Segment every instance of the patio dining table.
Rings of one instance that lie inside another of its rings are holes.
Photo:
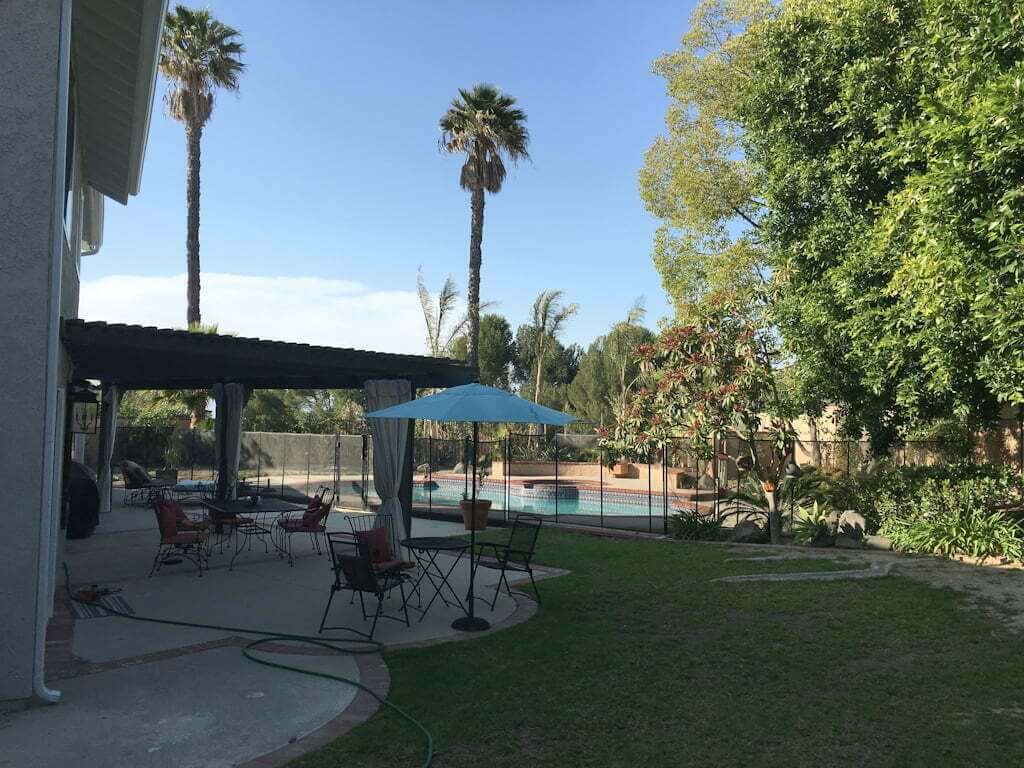
[[[400,544],[411,551],[419,566],[419,574],[412,586],[411,593],[419,593],[420,584],[425,578],[434,589],[434,594],[425,607],[415,609],[420,611],[422,620],[438,597],[449,607],[457,607],[465,611],[465,604],[456,593],[449,580],[451,575],[467,550],[470,548],[470,542],[462,537],[415,537],[402,540]],[[446,570],[437,560],[441,554],[453,555],[452,561]],[[452,600],[444,595],[446,589]]]
[[[307,511],[308,506],[278,499],[261,498],[259,502],[254,504],[251,500],[203,500],[201,504],[209,510],[212,524],[218,526],[218,517],[222,520],[237,518],[246,522],[231,526],[235,539],[234,552],[228,567],[230,571],[235,561],[247,542],[251,550],[251,538],[256,537],[264,543],[265,550],[269,551],[268,543],[283,557],[287,552],[273,535],[276,520],[287,514]]]

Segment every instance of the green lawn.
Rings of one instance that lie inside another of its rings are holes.
[[[727,574],[850,567],[818,561],[742,563],[722,547],[671,542],[603,539],[546,529],[541,536],[540,561],[572,570],[572,575],[541,582],[544,607],[531,621],[481,639],[386,654],[392,677],[391,699],[423,721],[435,736],[438,767],[613,766],[815,766],[1007,766],[1024,765],[1024,643],[983,614],[963,607],[955,594],[899,577],[842,582],[716,584],[709,579]],[[421,735],[390,713],[379,712],[371,721],[294,766],[419,766],[423,749]]]

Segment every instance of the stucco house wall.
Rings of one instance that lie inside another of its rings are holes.
[[[53,332],[51,317],[51,274],[64,272],[62,263],[51,258],[55,224],[54,188],[63,184],[63,127],[57,118],[61,96],[61,16],[65,8],[62,0],[4,0],[0,5],[0,215],[0,329],[0,359],[4,370],[3,406],[0,412],[0,484],[5,494],[0,513],[4,534],[0,539],[0,614],[4,620],[0,638],[0,700],[25,698],[32,694],[41,516],[49,511],[42,505],[49,495],[43,487],[47,453],[56,447],[41,427],[47,419],[47,378],[50,361],[44,351]]]

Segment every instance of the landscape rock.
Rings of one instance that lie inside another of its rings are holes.
[[[763,543],[767,542],[769,537],[764,529],[759,525],[752,521],[748,520],[739,523],[734,527],[728,538],[730,542],[741,543]]]
[[[419,474],[429,474],[430,470],[430,465],[427,463],[423,463],[416,468],[416,472]]]
[[[838,520],[838,534],[852,538],[861,543],[866,535],[866,530],[867,522],[864,516],[853,510],[845,510],[840,516]]]
[[[465,467],[462,462],[458,462],[455,466],[452,471],[454,473],[461,473],[465,472]]]
[[[889,537],[881,536],[876,534],[866,536],[864,540],[865,546],[871,549],[886,551],[891,551],[893,548],[893,542]]]

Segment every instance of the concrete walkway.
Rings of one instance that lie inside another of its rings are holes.
[[[64,692],[62,704],[0,715],[0,767],[114,766],[219,768],[238,765],[273,766],[301,753],[297,739],[314,746],[371,714],[376,705],[365,692],[359,706],[354,686],[258,665],[242,657],[241,646],[256,636],[232,630],[195,629],[147,623],[113,616],[70,620],[67,601],[58,601],[57,625],[63,609],[68,632],[56,632],[48,667],[50,685]],[[136,614],[172,620],[261,629],[271,633],[316,635],[332,579],[327,555],[316,556],[307,541],[297,541],[295,567],[258,547],[239,556],[232,572],[226,569],[231,554],[213,555],[210,569],[200,579],[189,565],[166,567],[153,578],[146,578],[156,545],[155,519],[147,508],[120,508],[105,517],[93,538],[66,543],[65,554],[75,587],[94,584],[121,587],[120,595]],[[391,647],[466,637],[449,626],[460,612],[437,601],[423,620],[410,610],[412,626],[381,619],[374,637]],[[365,670],[380,665],[378,656],[337,655],[303,646],[280,644],[264,655],[290,665],[325,671],[369,684]],[[370,631],[355,603],[342,591],[334,599],[328,624]],[[510,596],[501,594],[493,613],[480,602],[477,611],[496,624],[510,621],[521,610]],[[462,527],[443,522],[414,520],[413,536],[462,534]],[[497,573],[478,570],[478,596],[491,600]],[[468,587],[468,560],[462,559],[450,577],[458,595]],[[385,602],[385,613],[401,612],[397,592]],[[330,529],[348,530],[342,514],[331,515]],[[386,669],[372,683],[386,693]],[[344,632],[325,633],[325,639],[347,637]],[[434,592],[427,586],[421,595],[426,602]]]

